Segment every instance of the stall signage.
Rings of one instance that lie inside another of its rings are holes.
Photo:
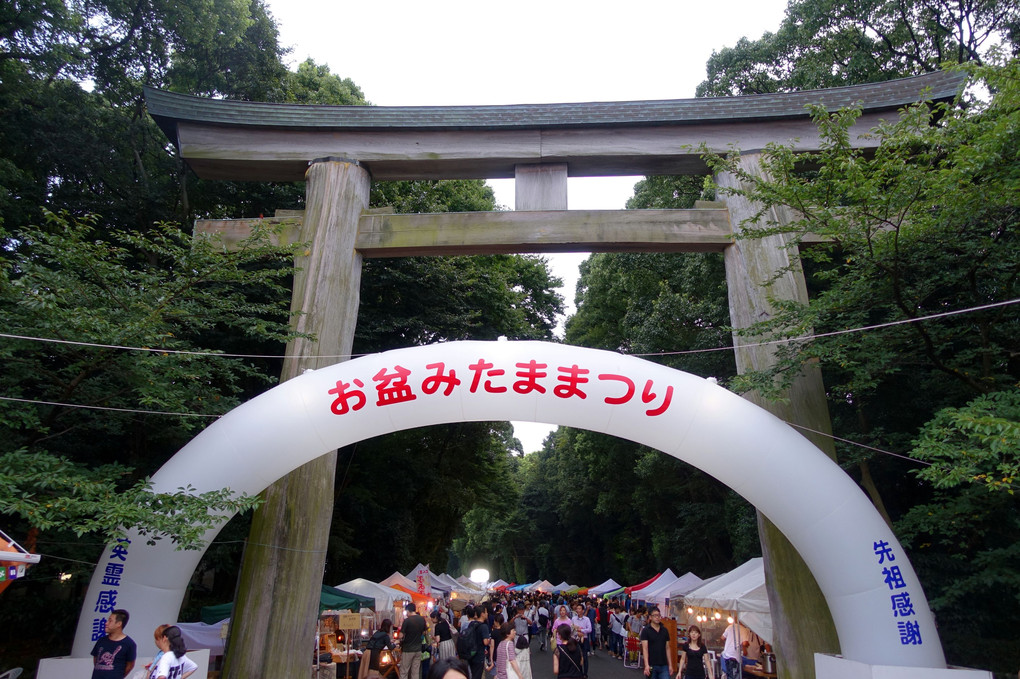
[[[111,549],[107,562],[101,565],[104,569],[101,584],[104,588],[99,591],[93,613],[103,614],[102,617],[92,617],[91,638],[94,642],[105,635],[105,620],[117,607],[117,599],[129,547],[131,543],[130,539],[122,538],[117,540]]]
[[[340,378],[328,392],[333,398],[330,407],[333,414],[342,415],[363,409],[372,399],[375,406],[382,407],[427,398],[449,397],[457,390],[466,390],[472,394],[480,392],[494,394],[506,393],[510,389],[519,394],[526,395],[534,392],[562,399],[587,399],[590,394],[600,396],[608,405],[621,405],[630,402],[640,390],[641,402],[650,407],[644,411],[646,416],[654,417],[665,413],[671,404],[674,390],[670,384],[663,390],[649,379],[642,385],[627,375],[611,373],[592,373],[591,369],[575,364],[554,366],[534,359],[505,365],[479,358],[458,375],[457,370],[442,362],[430,363],[418,374],[398,364],[388,369],[384,367],[370,377],[364,376],[354,377],[349,383]],[[368,382],[375,382],[374,387],[366,388]]]
[[[881,540],[873,542],[873,551],[877,558],[878,565],[883,567],[881,573],[890,592],[890,600],[892,616],[896,619],[900,645],[922,645],[923,641],[921,637],[920,626],[911,598],[911,594],[898,565],[893,564],[897,559],[889,542]]]
[[[416,588],[418,593],[427,596],[431,594],[431,574],[428,566],[418,569],[416,575]]]
[[[362,625],[361,619],[361,615],[357,613],[340,613],[338,617],[338,629],[351,630],[360,629]]]

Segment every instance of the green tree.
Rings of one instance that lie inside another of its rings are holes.
[[[983,62],[991,47],[1001,40],[1015,55],[1020,43],[1020,9],[1010,0],[982,0],[964,3],[948,3],[937,0],[840,0],[791,0],[780,28],[755,40],[743,38],[735,45],[713,53],[707,64],[707,78],[697,87],[697,96],[724,96],[758,94],[862,84],[935,71],[947,63]]]
[[[800,250],[814,292],[808,304],[782,304],[777,314],[748,332],[786,341],[812,327],[817,337],[787,344],[774,371],[743,375],[732,383],[736,389],[772,389],[808,361],[820,361],[826,379],[836,434],[886,450],[908,450],[915,435],[929,422],[916,451],[937,463],[925,476],[932,479],[945,469],[954,481],[973,474],[975,461],[985,473],[1010,469],[1015,462],[988,432],[1010,437],[1009,395],[1020,381],[1016,352],[1018,279],[1020,257],[1016,238],[1020,181],[1014,160],[1019,152],[1018,61],[967,68],[992,96],[963,107],[920,104],[873,131],[880,144],[873,154],[851,149],[846,131],[857,112],[814,113],[826,143],[818,154],[797,154],[778,144],[764,151],[762,177],[741,176],[750,188],[737,192],[767,208],[780,205],[795,208],[797,218],[790,223],[749,225],[750,238],[783,230],[798,240],[810,234],[826,241]],[[995,595],[1009,599],[1018,596],[1007,559],[1012,543],[1000,529],[999,511],[1015,512],[1015,496],[989,497],[973,484],[939,490],[914,482],[909,462],[842,447],[844,464],[868,461],[874,477],[860,480],[882,494],[888,514],[911,551],[937,615],[966,622],[990,646],[1004,641],[999,631],[1015,619],[1015,610],[992,625],[985,612],[953,610],[958,582],[999,582]],[[949,634],[943,639],[951,662],[976,662],[977,655]],[[740,173],[735,159],[714,159],[714,167]],[[931,436],[937,432],[955,437],[937,446]],[[1003,405],[1005,415],[988,415],[992,403]],[[847,334],[846,329],[869,327],[868,332]],[[1003,670],[1016,658],[997,664]]]

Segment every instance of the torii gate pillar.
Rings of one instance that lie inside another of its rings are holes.
[[[783,674],[789,677],[810,677],[814,675],[815,653],[839,653],[838,636],[823,594],[798,552],[778,529],[758,511],[759,535],[763,552],[770,606],[773,612],[775,650],[783,660]],[[753,218],[761,207],[741,196],[731,195],[726,198],[735,240],[724,252],[731,322],[735,329],[747,328],[773,314],[773,300],[808,301],[805,279],[799,267],[791,266],[792,250],[786,237],[778,234],[760,238],[739,238],[744,222]],[[831,424],[820,368],[811,363],[796,378],[783,400],[765,399],[753,392],[743,396],[783,420],[819,432],[831,434]],[[757,339],[734,335],[735,358],[739,373],[766,369],[775,364],[775,345],[757,345]],[[762,173],[759,154],[744,154],[740,160],[741,169],[755,176]],[[832,438],[801,432],[821,450],[836,460]],[[742,188],[739,178],[729,173],[721,173],[715,178],[721,188]],[[792,220],[787,208],[775,208],[768,218],[778,223],[786,223]]]
[[[309,462],[267,488],[263,495],[265,502],[255,513],[243,560],[229,643],[248,650],[244,653],[227,653],[224,679],[247,679],[251,677],[299,677],[307,675],[308,656],[300,652],[279,653],[279,648],[291,648],[293,639],[313,639],[333,505],[336,450]],[[311,244],[305,255],[298,257],[291,308],[295,330],[315,335],[315,339],[298,338],[289,342],[280,381],[296,377],[305,370],[326,367],[347,359],[351,354],[360,300],[361,256],[355,249],[358,220],[369,201],[370,174],[354,160],[330,157],[312,161],[306,173],[306,206],[300,240]],[[286,596],[276,596],[286,586]],[[281,631],[287,638],[276,638]],[[285,624],[268,624],[278,620]]]

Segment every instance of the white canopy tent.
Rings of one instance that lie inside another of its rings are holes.
[[[496,580],[496,581],[489,583],[489,588],[494,589],[500,587],[506,587],[510,584],[501,579]]]
[[[416,583],[398,572],[395,572],[388,577],[380,582],[379,584],[389,587],[391,587],[397,584],[410,590],[416,592],[417,588]]]
[[[690,571],[679,578],[668,587],[665,591],[660,593],[665,597],[672,598],[678,596],[683,596],[708,583],[710,580],[704,580]]]
[[[703,585],[705,581],[690,571],[682,576],[676,577],[671,581],[666,581],[664,576],[651,586],[642,591],[643,598],[649,603],[661,606],[665,606],[668,599],[687,593]]]
[[[765,582],[763,559],[759,557],[751,560],[733,570],[694,590],[684,597],[684,606],[697,608],[722,610],[735,613],[741,623],[746,626],[767,642],[772,644],[773,636],[773,629]]]
[[[668,587],[679,578],[671,569],[668,568],[656,578],[654,582],[639,590],[634,590],[631,594],[632,600],[649,600],[651,593],[659,591],[659,589]]]
[[[622,586],[611,578],[594,587],[589,588],[588,593],[595,596],[601,596],[602,594],[620,589]]]
[[[336,588],[359,595],[374,598],[376,603],[376,611],[383,611],[392,610],[399,601],[409,601],[409,596],[388,586],[384,586],[362,578],[357,578],[350,581],[337,585]]]
[[[460,583],[462,587],[466,589],[473,596],[481,596],[485,594],[485,588],[472,581],[466,576],[461,576],[455,580]]]
[[[555,586],[547,580],[543,580],[535,585],[535,591],[539,591],[545,593],[551,593],[555,588]]]
[[[417,582],[417,576],[420,571],[425,571],[427,574],[427,580],[430,587],[430,591],[429,595],[435,598],[442,598],[450,594],[451,590],[451,586],[438,579],[437,575],[431,571],[430,567],[420,563],[404,577],[414,583],[413,590],[418,591]]]

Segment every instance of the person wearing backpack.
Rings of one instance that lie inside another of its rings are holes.
[[[466,661],[471,671],[471,679],[482,679],[485,672],[492,669],[491,656],[491,635],[487,622],[487,609],[483,606],[479,606],[474,610],[475,616],[466,629],[460,636],[457,643],[457,656]]]
[[[541,601],[537,610],[538,637],[540,644],[540,650],[545,651],[548,637],[549,611],[544,601]]]

